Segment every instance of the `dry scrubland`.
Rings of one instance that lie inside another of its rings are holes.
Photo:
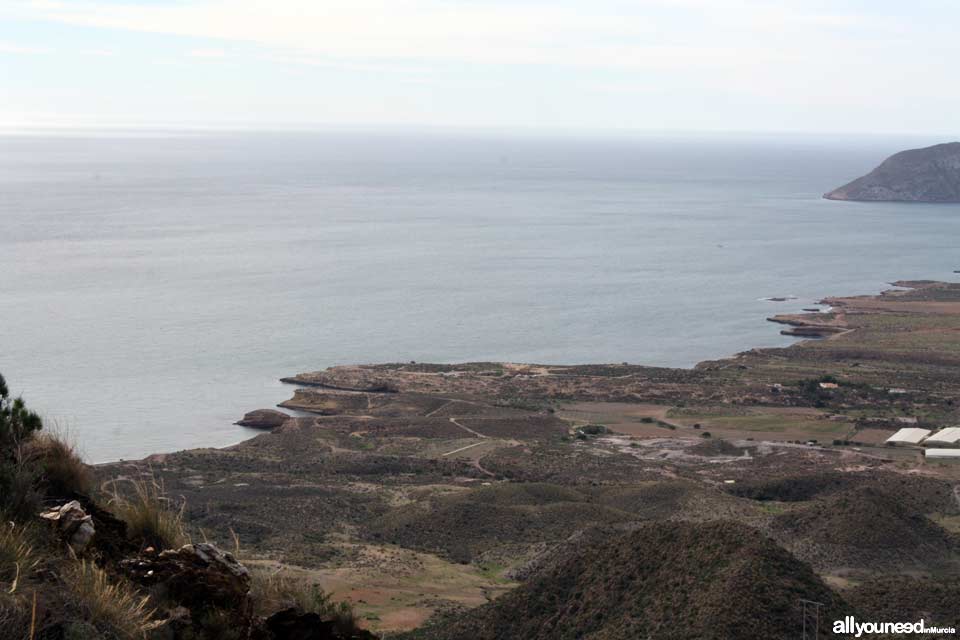
[[[628,365],[402,364],[340,367],[287,379],[297,386],[284,406],[310,417],[287,418],[262,410],[247,418],[270,429],[235,447],[186,451],[88,468],[63,440],[40,431],[39,420],[4,392],[0,425],[0,484],[5,524],[0,536],[0,639],[49,638],[259,639],[372,637],[361,626],[382,637],[456,639],[793,638],[801,627],[800,598],[822,602],[824,621],[850,614],[863,618],[960,625],[960,464],[926,464],[918,447],[883,447],[885,437],[904,425],[934,428],[959,423],[960,285],[916,281],[882,296],[831,299],[832,312],[773,319],[808,334],[825,336],[783,349],[756,350],[683,370]],[[38,519],[37,512],[74,499],[97,531],[79,545],[75,529]]]
[[[933,428],[960,423],[960,285],[916,281],[881,296],[831,299],[832,312],[773,318],[820,338],[782,349],[754,350],[687,370],[621,365],[561,366],[488,363],[441,365],[414,363],[340,367],[285,379],[298,386],[284,407],[309,413],[232,448],[181,452],[98,468],[100,480],[137,475],[148,464],[172,495],[183,501],[191,530],[218,540],[240,536],[251,564],[318,583],[353,604],[364,625],[385,637],[446,638],[762,638],[795,637],[801,625],[799,598],[823,601],[830,617],[845,612],[872,619],[917,619],[960,626],[960,465],[925,464],[919,449],[883,447],[884,439],[903,425]]]

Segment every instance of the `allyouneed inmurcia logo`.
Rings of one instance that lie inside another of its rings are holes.
[[[833,625],[833,633],[859,638],[865,635],[878,634],[932,634],[951,635],[957,633],[954,627],[928,627],[922,619],[916,622],[857,622],[854,616],[848,616],[841,620],[835,621]]]

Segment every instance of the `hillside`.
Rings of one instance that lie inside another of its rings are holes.
[[[903,151],[890,157],[868,174],[825,194],[825,198],[833,200],[926,202],[960,202],[960,141],[918,149]]]
[[[960,544],[956,537],[914,509],[911,503],[894,497],[872,486],[863,486],[839,492],[777,517],[774,521],[774,530],[783,541],[791,546],[798,555],[817,567],[826,566],[860,567],[868,570],[878,566],[929,569],[946,568],[960,559]]]
[[[731,522],[664,522],[641,525],[635,530],[624,534],[586,536],[575,551],[536,574],[512,592],[449,623],[422,630],[410,638],[444,640],[568,639],[603,640],[653,637],[666,640],[677,638],[764,640],[796,637],[802,625],[801,598],[824,603],[820,621],[840,618],[853,610],[815,575],[810,568],[756,530]]]

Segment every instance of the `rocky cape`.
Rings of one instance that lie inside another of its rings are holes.
[[[887,158],[882,164],[868,174],[825,194],[824,198],[834,200],[868,201],[928,202],[937,203],[960,202],[960,142],[952,142],[919,149],[903,151]]]

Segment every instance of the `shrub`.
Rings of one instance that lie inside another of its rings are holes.
[[[349,603],[341,601],[334,601],[331,595],[319,586],[300,577],[277,571],[272,572],[261,570],[252,572],[251,597],[264,615],[290,607],[294,607],[306,613],[315,613],[325,620],[332,620],[341,632],[350,633],[358,628],[356,615]]]
[[[83,620],[92,623],[103,635],[98,637],[114,637],[124,640],[139,640],[158,625],[152,620],[153,612],[148,606],[149,597],[140,595],[133,587],[121,582],[113,582],[102,569],[86,561],[78,561],[64,573],[64,581],[69,590],[72,603],[77,609]]]
[[[25,447],[25,459],[36,468],[40,481],[48,495],[58,497],[68,497],[75,493],[89,494],[93,486],[93,475],[91,470],[81,459],[72,443],[64,436],[59,434],[45,433],[32,439]]]
[[[177,549],[191,541],[185,530],[184,515],[184,503],[177,509],[171,500],[165,496],[163,485],[152,475],[129,481],[132,491],[127,493],[121,493],[116,487],[119,480],[114,480],[114,489],[110,504],[113,513],[126,523],[129,537],[145,546],[152,546],[158,549]]]
[[[701,433],[701,437],[704,438],[710,438],[713,436],[712,435],[709,431],[705,431]]]
[[[6,518],[24,520],[34,516],[40,505],[40,497],[35,487],[37,478],[33,469],[24,462],[22,447],[42,425],[40,418],[34,412],[27,410],[21,398],[11,398],[4,378],[0,374],[0,514]]]
[[[608,429],[604,425],[598,424],[590,424],[579,427],[577,430],[579,434],[580,433],[591,436],[602,435],[608,433]]]
[[[17,459],[16,461],[0,461],[0,515],[5,519],[13,519],[19,521],[25,521],[35,516],[41,507],[41,496],[36,487],[38,480],[36,470]]]
[[[42,428],[42,422],[38,415],[26,408],[22,398],[11,398],[4,378],[0,374],[0,452],[10,456],[16,448],[29,439],[32,434]]]

